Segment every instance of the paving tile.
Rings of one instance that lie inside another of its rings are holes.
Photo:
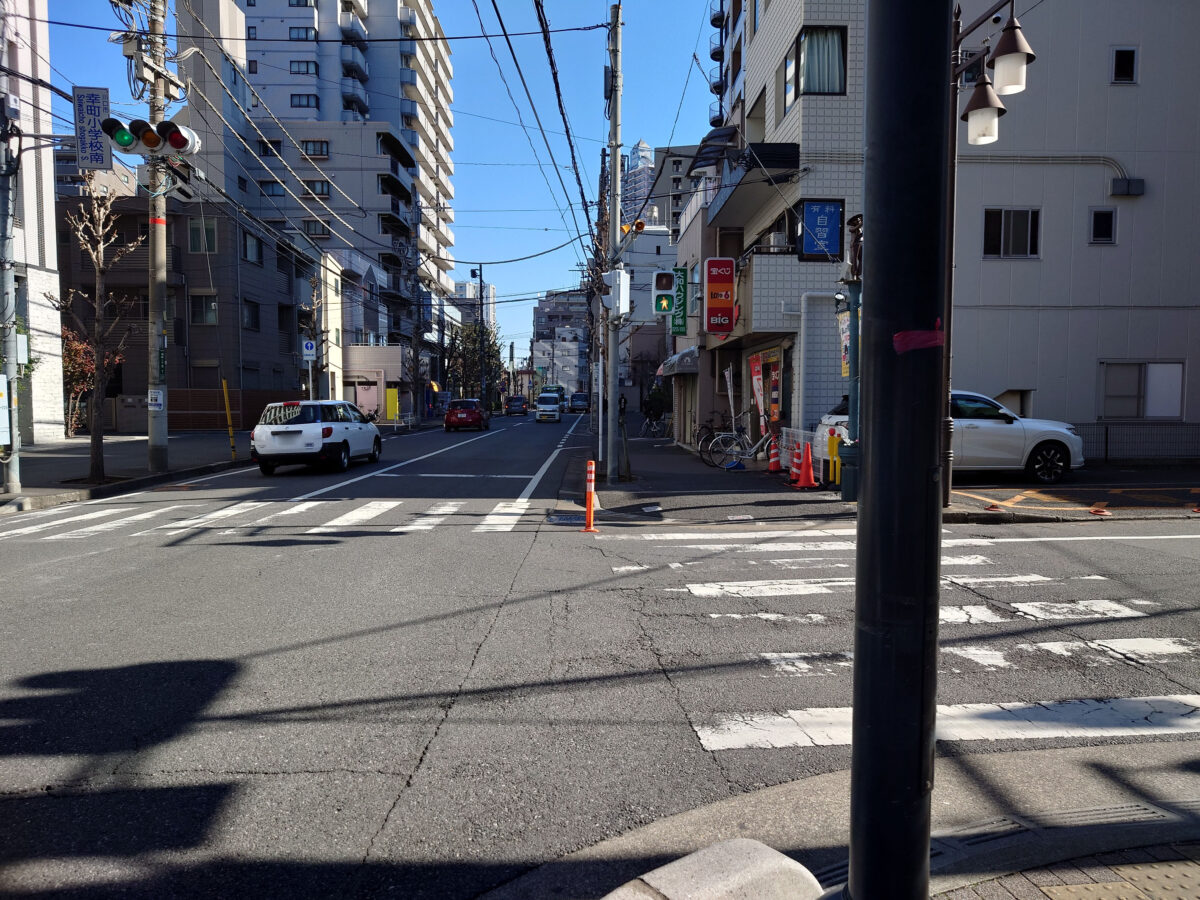
[[[1014,874],[997,879],[997,884],[1011,893],[1016,900],[1045,900],[1045,894],[1032,882],[1022,874]]]
[[[1028,869],[1023,874],[1034,884],[1040,886],[1050,886],[1063,884],[1062,879],[1057,876],[1050,868]]]
[[[1064,885],[1043,887],[1042,891],[1049,900],[1151,900],[1148,896],[1128,883],[1122,882],[1100,884]]]
[[[1115,867],[1119,876],[1140,889],[1145,895],[1153,900],[1196,900],[1200,895],[1200,863],[1188,859],[1121,866]]]

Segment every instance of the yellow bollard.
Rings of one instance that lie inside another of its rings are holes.
[[[830,472],[832,484],[841,485],[841,467],[839,449],[842,442],[835,429],[830,427],[827,442],[827,454],[830,461],[831,472]]]

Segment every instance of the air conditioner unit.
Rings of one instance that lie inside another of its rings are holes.
[[[771,248],[786,248],[788,245],[788,238],[786,232],[775,232],[767,234],[763,239],[762,245]]]

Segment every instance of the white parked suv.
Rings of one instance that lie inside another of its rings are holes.
[[[344,401],[291,401],[268,404],[250,435],[250,453],[264,475],[271,475],[279,464],[329,464],[338,471],[346,471],[352,458],[364,457],[371,462],[377,462],[381,454],[381,438],[374,423],[352,404]]]
[[[1032,479],[1044,484],[1058,483],[1069,470],[1082,467],[1084,463],[1083,442],[1072,425],[1064,422],[1021,417],[985,395],[974,392],[955,390],[951,392],[953,424],[953,465],[955,470],[1025,470]],[[831,426],[845,440],[847,415],[831,412],[821,419],[819,438],[822,444]]]

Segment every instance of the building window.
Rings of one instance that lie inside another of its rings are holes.
[[[258,60],[251,60],[247,62],[247,70],[248,74],[258,74]]]
[[[305,234],[312,237],[330,237],[330,231],[328,223],[320,220],[313,220],[307,219],[303,222]]]
[[[1184,367],[1183,362],[1101,362],[1103,391],[1102,419],[1182,419],[1182,402]]]
[[[246,329],[256,331],[260,330],[260,304],[254,301],[243,299],[242,310],[242,327]]]
[[[247,26],[246,30],[246,34],[247,40],[257,40],[257,30],[256,26]]]
[[[258,155],[262,158],[273,157],[277,157],[281,155],[282,144],[280,140],[260,140],[258,142]]]
[[[215,294],[199,294],[193,293],[190,297],[190,324],[195,325],[217,325],[217,298]]]
[[[217,224],[215,219],[204,219],[194,218],[189,220],[189,253],[217,253]]]
[[[290,104],[292,108],[308,108],[319,109],[319,96],[315,94],[290,94]]]
[[[1136,48],[1128,47],[1113,48],[1112,59],[1111,84],[1137,84],[1137,55]]]
[[[787,51],[776,72],[776,121],[780,121],[795,104],[796,88],[796,48],[793,44]]]
[[[983,257],[988,258],[1030,258],[1038,256],[1039,241],[1040,209],[985,209]]]
[[[846,28],[823,26],[802,29],[797,42],[798,50],[796,72],[797,81],[796,92],[803,95],[824,94],[842,95],[846,93]]]
[[[313,27],[289,27],[289,40],[294,41],[317,41],[317,29]]]
[[[325,140],[301,140],[301,151],[306,157],[313,158],[319,157],[324,158],[329,156],[329,142]]]
[[[294,347],[294,339],[297,330],[294,313],[294,307],[280,304],[277,308],[277,327],[280,337],[280,351],[291,352]]]
[[[261,240],[256,236],[248,232],[243,232],[242,237],[242,259],[256,264],[261,265],[263,260],[263,245]]]
[[[239,191],[244,192],[248,191],[248,183],[246,178],[242,176],[238,176],[237,181]]]
[[[330,195],[330,182],[322,180],[305,180],[303,183],[306,191],[315,196],[322,196],[326,197]]]
[[[1091,208],[1090,213],[1090,227],[1089,242],[1095,244],[1115,244],[1115,222],[1116,212],[1115,208]]]
[[[261,194],[264,196],[284,196],[285,192],[283,184],[276,180],[263,180],[258,182]]]
[[[315,7],[315,0],[288,0],[288,6],[293,8],[300,7]]]
[[[289,73],[295,75],[313,75],[315,76],[319,74],[319,67],[317,61],[307,60],[291,60],[289,63]]]
[[[257,5],[257,0],[246,0],[246,6],[249,7],[253,7]]]
[[[674,159],[672,162],[672,169],[673,173],[678,173],[682,171],[682,160]]]

